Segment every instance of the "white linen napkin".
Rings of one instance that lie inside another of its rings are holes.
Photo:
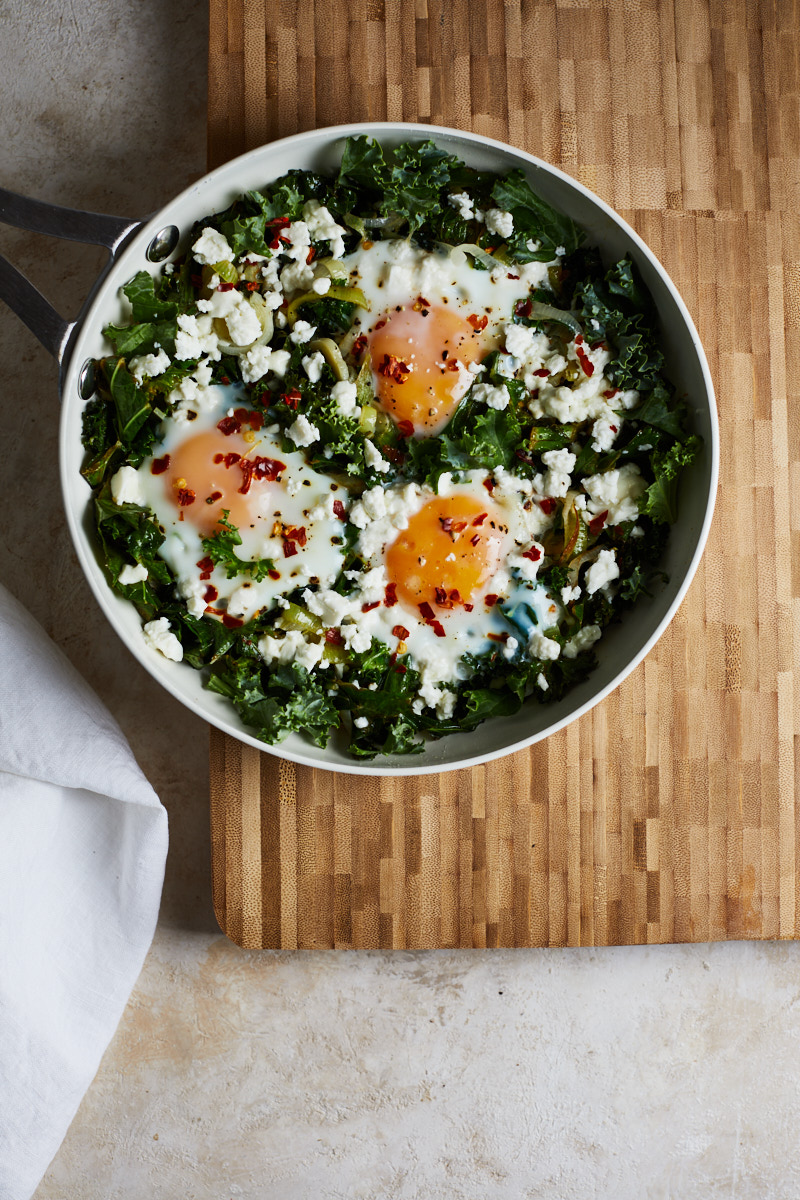
[[[138,767],[123,734],[96,696],[28,613],[0,585],[0,1200],[29,1200],[57,1150],[117,1026],[152,939],[159,907],[167,845],[167,815]]]

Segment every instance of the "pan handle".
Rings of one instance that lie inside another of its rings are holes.
[[[105,246],[112,254],[109,264],[142,223],[136,220],[76,210],[28,198],[0,187],[0,222],[22,229],[83,243]],[[72,333],[79,321],[66,321],[29,280],[0,254],[0,297],[20,318],[48,351],[61,363]]]

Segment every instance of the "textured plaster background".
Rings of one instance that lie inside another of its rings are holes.
[[[800,1196],[795,1134],[800,1120],[800,951],[796,945],[741,944],[600,951],[384,954],[242,953],[217,932],[209,899],[206,728],[154,684],[116,641],[85,586],[65,530],[56,467],[57,373],[53,362],[12,315],[0,306],[0,402],[5,451],[1,469],[6,506],[0,536],[0,575],[96,688],[121,724],[170,813],[171,844],[161,921],[154,946],[114,1041],[35,1200],[138,1200],[142,1197],[275,1200],[335,1197],[447,1200],[596,1197],[766,1200]],[[35,9],[21,0],[0,0],[0,184],[59,203],[139,216],[155,209],[204,171],[206,8],[196,0],[40,0]],[[0,229],[0,247],[72,316],[103,261],[103,253]]]

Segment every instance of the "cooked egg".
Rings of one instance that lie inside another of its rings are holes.
[[[283,452],[276,438],[277,429],[263,427],[263,415],[241,406],[231,407],[232,389],[214,386],[218,403],[189,422],[167,422],[162,442],[137,471],[141,493],[166,535],[160,552],[177,577],[179,590],[194,616],[247,619],[274,607],[278,597],[307,584],[329,585],[341,569],[346,496],[336,482],[308,467],[299,451]],[[223,521],[237,529],[242,541],[233,551],[244,564],[271,559],[273,567],[261,580],[245,570],[228,579],[224,564],[215,565],[202,541],[226,530]]]
[[[442,431],[475,378],[481,360],[500,345],[503,327],[513,312],[514,305],[546,277],[546,265],[534,262],[507,272],[500,267],[495,271],[475,269],[466,259],[428,252],[399,239],[364,245],[342,262],[350,271],[350,283],[361,288],[371,308],[356,312],[354,330],[365,336],[371,357],[375,394],[379,403],[407,433],[425,437]]]

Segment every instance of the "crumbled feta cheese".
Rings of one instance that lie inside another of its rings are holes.
[[[608,512],[607,523],[613,525],[636,519],[639,512],[638,499],[646,491],[647,485],[636,464],[628,463],[623,466],[595,475],[586,477],[582,480],[584,489],[589,497],[588,512],[594,515],[604,512]]]
[[[178,595],[186,601],[187,608],[192,616],[203,617],[207,604],[205,599],[206,583],[195,577],[186,577],[178,579],[177,590]]]
[[[111,493],[115,504],[120,505],[128,504],[143,505],[144,499],[141,489],[139,476],[137,472],[132,466],[126,465],[120,467],[110,481]]]
[[[616,561],[615,551],[603,549],[599,553],[598,557],[586,573],[585,582],[586,591],[590,595],[607,586],[620,576],[619,566]]]
[[[448,203],[452,208],[456,210],[461,218],[466,221],[470,221],[474,219],[474,215],[473,200],[467,192],[448,194]]]
[[[571,480],[571,472],[575,466],[576,458],[575,454],[565,448],[557,450],[547,451],[542,456],[542,461],[548,469],[543,484],[543,489],[545,497],[558,498],[566,496]]]
[[[325,295],[329,290],[331,286],[331,279],[327,276],[316,277],[312,285],[312,290],[319,295]]]
[[[369,724],[368,718],[360,716],[353,719],[353,726],[358,729],[362,729],[366,728]]]
[[[346,649],[355,653],[361,653],[370,649],[372,641],[371,634],[356,624],[347,624],[340,626],[339,630],[343,638]]]
[[[379,451],[369,439],[365,439],[364,444],[365,461],[367,466],[381,473],[385,474],[389,472],[390,468],[390,463],[382,457]]]
[[[594,423],[592,427],[592,433],[594,440],[591,448],[598,452],[604,452],[610,450],[614,443],[622,426],[622,419],[610,407],[607,412],[602,414]]]
[[[581,629],[564,645],[563,652],[566,658],[574,659],[582,651],[589,648],[599,640],[601,636],[601,629],[595,624],[586,626]]]
[[[344,235],[347,231],[337,224],[328,209],[318,201],[312,199],[305,203],[303,210],[303,215],[310,237],[315,241],[329,241],[332,258],[341,258],[344,253]]]
[[[205,227],[200,237],[192,247],[193,256],[202,265],[213,265],[220,262],[233,262],[234,253],[224,235],[212,227]]]
[[[304,414],[300,414],[286,431],[288,436],[297,446],[302,447],[310,445],[319,439],[319,431],[317,427],[311,423]]]
[[[253,306],[244,294],[234,289],[224,291],[214,291],[208,300],[199,299],[197,303],[198,310],[224,322],[227,328],[230,340],[235,346],[248,346],[262,334],[262,328],[259,318]]]
[[[313,354],[304,356],[301,361],[310,382],[315,383],[319,382],[325,362],[323,355],[317,350]]]
[[[471,396],[479,403],[484,403],[490,408],[501,410],[507,408],[510,401],[510,396],[506,385],[494,386],[490,384],[479,383],[472,386]]]
[[[183,657],[183,649],[180,641],[170,629],[170,624],[167,618],[163,617],[145,624],[143,628],[145,643],[171,661],[180,662]]]
[[[133,565],[124,565],[120,571],[119,576],[119,583],[126,587],[137,583],[142,582],[148,578],[148,569],[143,565],[138,563]]]
[[[540,672],[536,678],[536,683],[540,690],[545,691],[549,689],[549,685],[543,673]]]
[[[331,397],[334,401],[340,413],[344,416],[360,416],[361,410],[357,403],[357,389],[355,383],[347,381],[340,381],[335,384],[331,390]]]
[[[281,288],[287,293],[295,291],[308,291],[312,285],[315,277],[313,268],[304,261],[288,263],[281,272],[280,277]]]
[[[164,373],[170,365],[170,358],[163,349],[159,349],[158,354],[148,354],[131,358],[128,363],[128,368],[138,384],[142,383],[145,378],[154,378]]]
[[[564,257],[566,253],[566,250],[564,246],[557,246],[554,254],[558,257]]]
[[[572,602],[578,600],[581,594],[581,587],[577,585],[575,586],[566,586],[561,589],[561,599],[565,606]]]
[[[291,355],[288,350],[270,350],[267,345],[258,345],[249,350],[244,357],[240,359],[242,378],[245,383],[251,383],[260,379],[270,371],[280,378],[284,377]]]
[[[198,359],[205,353],[213,361],[218,361],[221,356],[218,344],[219,340],[214,332],[212,318],[208,316],[198,316],[187,314],[179,314],[177,318],[178,331],[175,338],[175,354],[178,361]]]
[[[561,650],[560,644],[556,641],[547,637],[537,629],[533,629],[529,635],[529,651],[533,657],[543,661],[551,661],[558,658]]]
[[[339,626],[345,617],[355,617],[360,615],[360,606],[349,597],[344,597],[331,589],[322,589],[316,593],[306,588],[302,594],[304,603],[311,613],[319,617],[326,628]]]
[[[317,327],[304,320],[297,320],[288,339],[296,345],[309,341],[316,331]]]
[[[510,237],[513,231],[513,217],[511,213],[506,211],[495,208],[486,209],[485,218],[486,228],[489,233],[496,233],[504,239]]]
[[[510,660],[514,655],[519,646],[519,642],[516,638],[509,636],[506,641],[503,650],[503,655],[505,658]]]

